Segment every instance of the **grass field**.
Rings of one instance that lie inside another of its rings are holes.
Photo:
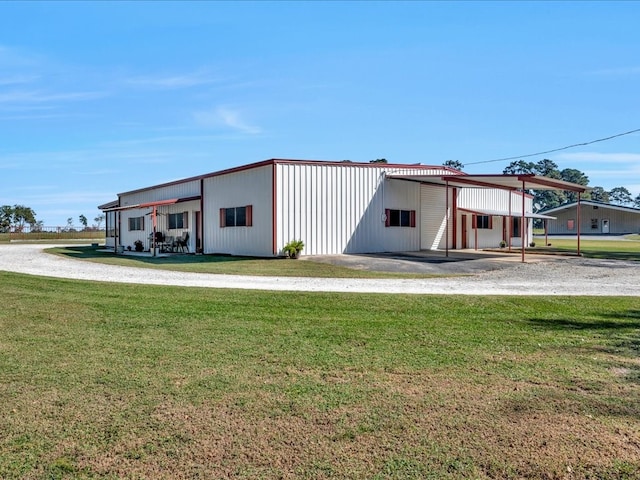
[[[369,271],[343,267],[326,263],[315,262],[311,259],[307,260],[293,260],[282,258],[262,258],[219,255],[178,255],[153,257],[151,256],[117,255],[86,246],[65,246],[48,249],[49,253],[67,257],[113,265],[201,273],[248,275],[281,276],[336,278],[425,278],[443,276],[435,274],[399,273]]]
[[[88,241],[103,243],[105,240],[104,231],[81,231],[77,232],[44,232],[22,233],[0,233],[0,243],[18,242],[33,243],[46,243],[69,242],[74,243],[80,241],[84,243]]]
[[[608,258],[612,259],[640,261],[640,235],[629,235],[625,241],[597,240],[581,240],[580,245],[580,250],[583,256],[590,258]],[[549,248],[544,246],[544,237],[536,237],[537,246],[535,250],[548,250],[560,252],[576,252],[577,248],[577,239],[564,239],[548,237]]]
[[[106,284],[42,278],[0,272],[3,300],[0,312],[0,479],[123,478],[352,478],[392,479],[423,478],[640,479],[640,300],[636,298],[423,296],[265,292]]]

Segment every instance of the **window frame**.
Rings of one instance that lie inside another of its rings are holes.
[[[244,206],[220,208],[220,228],[237,227],[253,227],[253,205],[246,205]]]
[[[128,230],[131,231],[143,231],[145,230],[144,221],[145,220],[144,216],[138,216],[136,217],[128,217]]]
[[[168,213],[167,218],[168,230],[179,230],[188,229],[188,211],[182,212]],[[180,219],[180,222],[177,220]]]
[[[416,228],[416,210],[394,209],[385,209],[385,227],[391,227]]]
[[[477,229],[493,229],[493,215],[480,215],[474,214],[472,217],[472,228]]]

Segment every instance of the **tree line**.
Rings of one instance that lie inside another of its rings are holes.
[[[503,170],[503,174],[534,174],[586,186],[590,183],[588,176],[578,169],[570,168],[560,169],[554,161],[548,159],[544,159],[537,162],[529,162],[522,160],[513,161]],[[640,193],[634,198],[627,188],[620,186],[607,191],[602,186],[595,186],[583,194],[580,198],[611,204],[640,208]],[[532,194],[535,212],[557,207],[564,204],[577,201],[577,192],[549,190],[534,190],[526,192]],[[462,171],[464,165],[456,160],[448,160],[442,165]]]
[[[35,211],[30,207],[22,205],[4,205],[0,207],[0,233],[15,232],[23,232],[28,225],[30,232],[42,232],[44,228],[44,224],[41,220],[37,220]],[[105,218],[105,214],[101,214],[94,218],[94,224],[90,227],[86,215],[79,215],[78,220],[82,226],[81,231],[92,230],[100,230],[101,225]],[[77,231],[74,224],[73,217],[67,218],[67,225],[61,230],[66,231]]]

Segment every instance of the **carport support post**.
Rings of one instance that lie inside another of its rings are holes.
[[[513,191],[509,190],[509,213],[507,231],[508,250],[511,254],[512,242],[513,221],[512,214],[512,192]]]
[[[523,179],[522,184],[522,206],[521,229],[521,251],[522,249],[521,260],[523,264],[525,261],[525,247],[526,243],[525,238],[525,182]]]
[[[580,253],[580,228],[581,224],[580,219],[581,214],[580,213],[581,198],[581,194],[582,193],[578,192],[577,213],[577,254],[579,257]]]

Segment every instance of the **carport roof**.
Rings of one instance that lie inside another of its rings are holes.
[[[485,209],[482,208],[478,209],[473,209],[459,208],[459,210],[468,212],[473,213],[479,215],[500,216],[509,217],[507,216],[521,217],[518,213],[499,210]],[[551,216],[537,213],[525,212],[525,218],[542,219],[556,219],[556,217]]]
[[[574,183],[533,174],[504,174],[456,175],[396,175],[392,174],[387,176],[391,178],[426,183],[445,185],[456,187],[497,188],[509,190],[524,189],[552,190],[573,191],[582,193],[589,189],[588,187]]]

